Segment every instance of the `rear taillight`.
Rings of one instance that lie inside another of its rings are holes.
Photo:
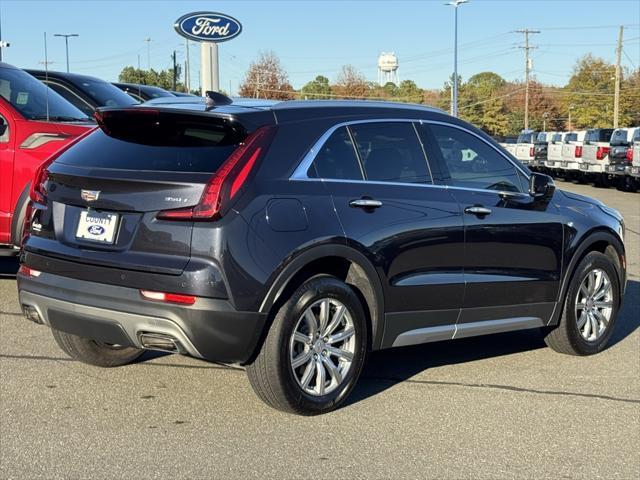
[[[146,299],[164,302],[181,304],[184,305],[193,305],[197,298],[196,296],[179,294],[162,292],[151,291],[145,290],[140,290],[140,294]]]
[[[24,265],[21,265],[19,268],[18,273],[30,277],[38,277],[40,276],[42,272],[31,268]]]
[[[38,167],[35,172],[30,188],[30,199],[34,202],[44,204],[46,200],[46,191],[45,184],[48,178],[48,167],[60,156],[71,147],[77,143],[82,139],[91,133],[94,129],[93,128],[75,138],[58,150]]]
[[[529,154],[530,157],[533,157],[535,153],[534,148],[535,147],[530,147]]]
[[[596,153],[596,159],[601,160],[605,158],[608,154],[610,150],[610,148],[608,147],[598,147]]]
[[[582,146],[577,146],[576,145],[574,154],[575,158],[581,158],[582,156]]]
[[[230,156],[219,169],[215,172],[206,185],[199,202],[194,207],[163,211],[158,213],[157,218],[167,220],[211,220],[220,217],[225,202],[232,200],[245,183],[257,161],[269,146],[275,134],[276,128],[272,126],[266,126],[257,130],[249,136],[245,140]]]
[[[626,153],[626,158],[629,163],[632,163],[633,159],[633,148],[629,148]]]

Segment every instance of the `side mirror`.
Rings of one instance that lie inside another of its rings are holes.
[[[550,176],[538,173],[532,173],[530,178],[529,189],[529,195],[536,199],[549,199],[552,197],[556,187],[554,181]]]
[[[4,136],[8,128],[8,126],[1,117],[0,120],[0,137]]]

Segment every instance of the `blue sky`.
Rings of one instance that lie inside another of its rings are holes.
[[[441,0],[331,1],[303,0],[226,1],[90,0],[0,0],[2,39],[11,42],[11,47],[2,51],[4,60],[19,67],[34,68],[44,59],[43,32],[47,31],[50,69],[65,70],[64,40],[52,37],[54,33],[78,33],[81,37],[70,40],[71,70],[114,81],[124,66],[137,64],[139,54],[142,67],[147,67],[147,44],[143,39],[150,37],[151,67],[158,69],[169,68],[171,51],[177,49],[178,61],[185,62],[184,40],[173,31],[173,22],[184,13],[201,10],[215,11],[232,15],[243,24],[243,33],[234,40],[220,44],[221,87],[235,92],[249,64],[261,50],[273,50],[280,57],[294,87],[298,88],[320,73],[334,80],[342,65],[349,63],[357,67],[370,80],[376,80],[376,60],[381,51],[393,51],[400,58],[399,79],[411,79],[424,88],[440,88],[452,72],[453,47],[453,10]],[[618,25],[625,25],[623,65],[629,68],[640,67],[640,0],[471,0],[459,10],[459,73],[465,79],[478,72],[491,70],[512,81],[524,77],[524,53],[517,46],[522,44],[523,36],[512,31],[523,28],[539,29],[542,33],[531,36],[533,67],[537,80],[558,86],[566,82],[577,59],[588,51],[614,62]],[[198,77],[199,49],[194,43],[190,50],[192,78]]]

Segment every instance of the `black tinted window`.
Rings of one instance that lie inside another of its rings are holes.
[[[95,110],[75,94],[69,90],[65,87],[56,83],[49,83],[48,85],[55,91],[63,97],[70,103],[80,110],[84,112],[88,116],[92,116]]]
[[[206,129],[196,126],[185,128],[183,135],[184,141],[181,146],[158,146],[126,141],[108,136],[101,130],[97,130],[58,158],[57,162],[73,165],[132,170],[172,171],[191,172],[215,172],[238,146],[224,142],[225,134],[214,127]]]
[[[87,116],[80,111],[54,91],[48,88],[41,82],[32,76],[21,70],[10,68],[0,68],[0,95],[4,98],[18,111],[26,118],[32,120],[44,120],[48,118],[53,121],[64,121],[87,120]]]
[[[350,127],[362,161],[367,179],[374,181],[403,182],[410,183],[428,183],[432,182],[423,150],[412,123],[377,123],[357,124]]]
[[[628,133],[626,130],[618,129],[613,132],[613,133],[610,141],[611,145],[624,145],[628,144],[630,140],[628,138]]]
[[[341,127],[332,134],[315,157],[314,162],[309,169],[307,175],[311,178],[344,179],[357,180],[362,180],[363,178],[357,156],[350,137],[346,127]]]
[[[577,141],[577,133],[570,133],[565,135],[565,140],[564,138],[565,143],[568,143],[573,141]]]
[[[516,168],[504,157],[488,144],[477,137],[456,128],[439,125],[430,126],[436,140],[443,159],[451,178],[450,183],[455,186],[470,188],[519,192],[523,191]]]

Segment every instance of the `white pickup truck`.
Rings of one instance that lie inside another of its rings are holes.
[[[552,173],[560,168],[562,160],[562,149],[565,139],[569,133],[565,132],[555,132],[550,138],[547,150],[547,158],[544,163],[546,169]]]
[[[535,154],[535,145],[539,131],[523,130],[518,137],[516,148],[516,158],[526,165],[528,165],[534,160]]]
[[[607,184],[608,176],[605,169],[609,164],[610,140],[614,129],[607,129],[597,128],[587,130],[582,151],[582,158],[581,171],[593,180],[600,184]]]
[[[620,128],[614,130],[610,140],[609,163],[606,167],[606,172],[611,175],[622,176],[629,174],[630,163],[627,157],[629,150],[633,151],[633,147],[635,143],[640,143],[640,127]]]
[[[581,131],[567,133],[562,148],[560,169],[561,169],[567,177],[578,177],[580,174],[582,161],[583,147],[584,139],[586,135],[586,131]]]

